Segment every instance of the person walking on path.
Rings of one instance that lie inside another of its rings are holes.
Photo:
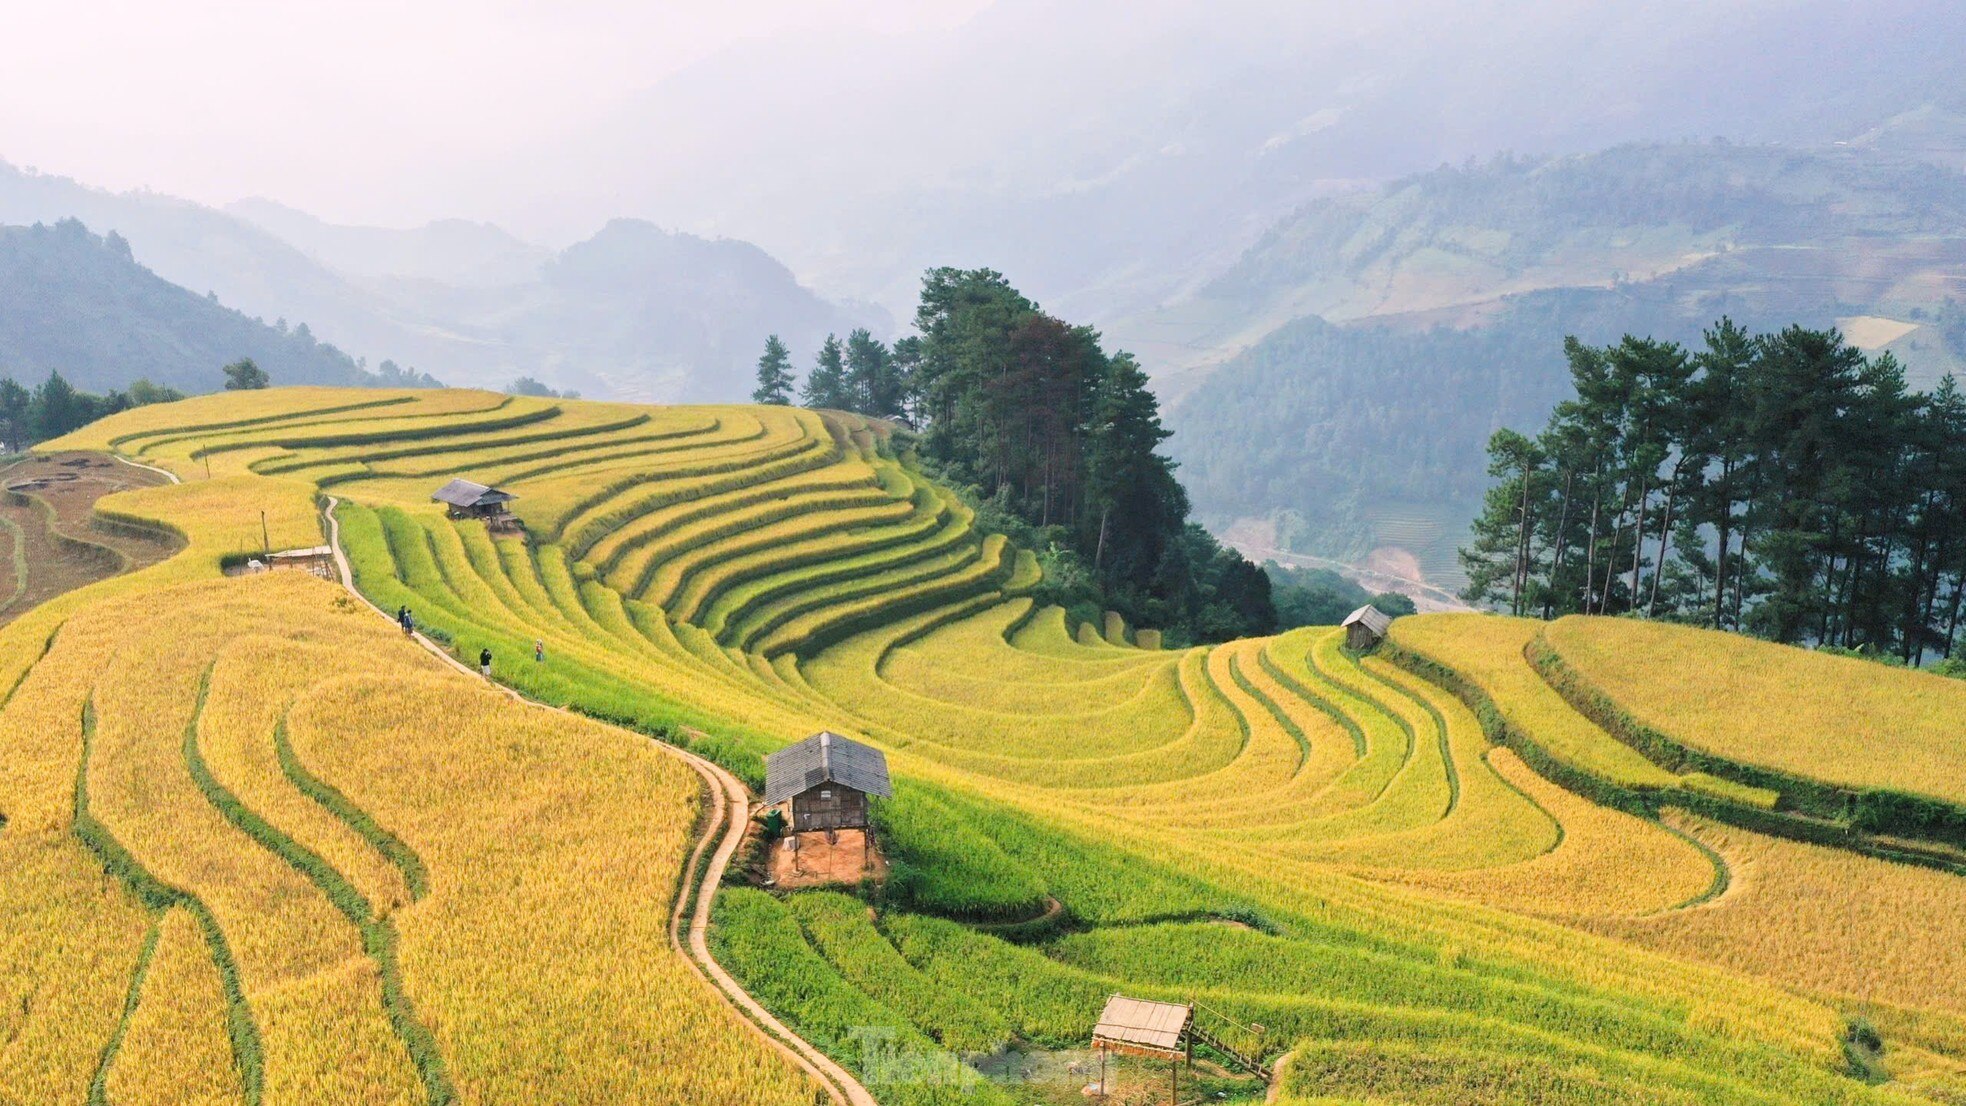
[[[414,634],[414,622],[412,613],[407,605],[399,606],[397,619],[400,626],[406,636]]]
[[[544,656],[544,650],[543,639],[535,639],[535,663],[543,662]]]
[[[491,678],[493,657],[489,648],[483,648],[480,653],[479,662],[481,674],[487,679]]]

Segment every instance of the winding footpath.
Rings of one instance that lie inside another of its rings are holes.
[[[878,1106],[876,1099],[855,1076],[772,1015],[717,962],[709,950],[708,937],[715,894],[749,824],[749,795],[741,781],[723,767],[678,746],[622,730],[689,765],[701,779],[711,803],[700,836],[681,873],[669,925],[670,944],[696,974],[722,998],[760,1038],[807,1072],[839,1106]],[[334,512],[340,500],[329,495],[324,512],[330,544],[341,584],[376,614],[394,623],[394,618],[355,588]],[[484,678],[423,633],[411,634],[418,643],[454,669],[476,681]],[[534,700],[505,685],[495,685],[513,700],[542,709],[572,714],[568,709]],[[707,850],[710,854],[707,864],[699,864]],[[586,720],[599,726],[608,724],[591,718]],[[693,904],[686,923],[683,914]]]

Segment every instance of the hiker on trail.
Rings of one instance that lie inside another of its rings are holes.
[[[544,650],[543,639],[535,639],[535,663],[543,662]]]
[[[405,605],[399,608],[398,621],[405,635],[412,635],[414,631],[414,621],[412,611]]]
[[[490,678],[492,671],[492,663],[493,659],[492,654],[488,647],[481,650],[479,660],[481,673],[485,678]]]

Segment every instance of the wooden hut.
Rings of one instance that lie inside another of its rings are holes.
[[[1106,1054],[1113,1053],[1170,1060],[1170,1103],[1179,1103],[1179,1068],[1182,1061],[1193,1063],[1193,1005],[1140,999],[1114,994],[1109,998],[1093,1029],[1090,1046],[1101,1055],[1100,1073],[1096,1093],[1102,1100],[1107,1094]]]
[[[1352,612],[1342,623],[1346,631],[1346,643],[1348,648],[1359,651],[1369,650],[1377,645],[1384,637],[1393,618],[1369,603]]]
[[[433,493],[432,500],[446,504],[448,517],[455,519],[482,519],[492,528],[517,528],[518,520],[510,511],[508,505],[517,496],[499,489],[458,478],[451,481]]]
[[[789,805],[789,827],[792,833],[868,828],[869,822],[869,796],[891,798],[892,790],[884,755],[879,750],[828,731],[812,736],[766,757],[766,786],[762,804],[767,808]]]

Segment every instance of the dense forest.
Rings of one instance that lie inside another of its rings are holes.
[[[1928,655],[1954,656],[1966,607],[1966,398],[1949,375],[1928,393],[1909,389],[1895,356],[1866,357],[1835,332],[1793,327],[1757,335],[1723,317],[1695,348],[1634,336],[1603,347],[1568,339],[1564,348],[1573,390],[1536,437],[1501,429],[1488,442],[1492,485],[1462,560],[1470,581],[1465,597],[1523,614],[1630,613],[1738,630],[1782,641],[1864,651],[1920,664]]]
[[[848,410],[885,418],[920,432],[918,455],[924,465],[974,497],[984,524],[1039,552],[1045,564],[1047,599],[1084,611],[1111,608],[1137,624],[1162,628],[1169,644],[1268,633],[1277,625],[1269,577],[1190,520],[1188,498],[1160,446],[1168,437],[1145,373],[1130,354],[1104,351],[1098,333],[1045,313],[994,271],[940,268],[926,274],[914,334],[888,346],[863,329],[824,342],[798,396],[809,407]],[[789,350],[774,335],[759,362],[757,402],[790,403],[794,386]]]

